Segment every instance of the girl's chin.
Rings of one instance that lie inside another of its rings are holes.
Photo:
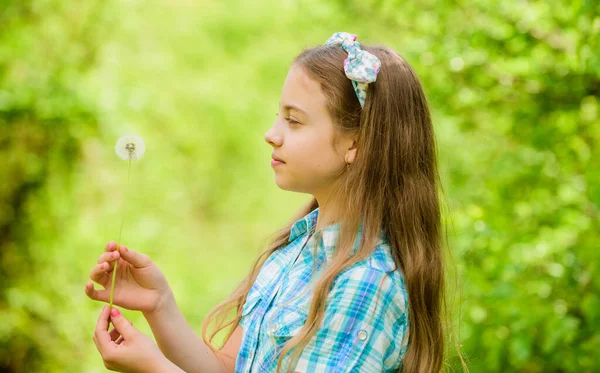
[[[280,189],[285,190],[290,190],[289,186],[284,182],[281,181],[276,178],[276,184]]]
[[[306,191],[296,187],[295,186],[279,182],[276,182],[276,185],[282,190],[288,191],[291,192],[304,193],[308,193]]]
[[[290,191],[294,191],[294,187],[289,182],[286,178],[281,175],[277,175],[276,173],[275,178],[275,182],[278,187],[283,190]]]

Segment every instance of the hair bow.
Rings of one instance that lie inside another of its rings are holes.
[[[381,66],[380,60],[374,55],[360,48],[360,43],[355,41],[357,37],[356,35],[344,32],[336,32],[326,41],[325,45],[341,45],[344,50],[348,53],[348,57],[344,61],[344,68],[345,74],[351,81],[362,108],[366,98],[368,84],[376,81],[377,75]]]

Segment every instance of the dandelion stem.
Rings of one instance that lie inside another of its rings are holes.
[[[109,309],[112,309],[113,302],[114,288],[117,269],[118,259],[115,263],[114,269],[112,275],[111,289],[110,294]],[[125,194],[125,199],[124,206],[127,199],[128,191],[129,187],[129,183],[132,159],[131,153],[129,159],[128,176]],[[124,220],[125,210],[123,207],[123,210],[121,224],[118,241],[117,242],[117,251],[119,251]]]

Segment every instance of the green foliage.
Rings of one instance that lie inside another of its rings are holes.
[[[65,227],[64,212],[53,207],[60,202],[72,207],[69,199],[59,200],[70,192],[72,171],[79,159],[81,139],[92,135],[86,132],[94,128],[96,115],[77,93],[76,79],[90,66],[93,42],[77,22],[65,23],[64,18],[69,12],[86,11],[81,7],[56,9],[53,4],[38,2],[34,5],[15,1],[2,4],[0,16],[0,122],[0,172],[2,179],[0,194],[0,282],[3,286],[0,295],[0,308],[3,320],[0,329],[0,370],[11,372],[64,372],[64,362],[81,356],[79,351],[60,348],[73,341],[64,336],[63,320],[56,321],[56,313],[69,303],[68,282],[61,281],[57,274],[70,268],[48,267],[48,256],[58,254],[45,251],[45,243],[54,241]]]
[[[270,149],[262,137],[274,119],[282,83],[292,58],[304,48],[322,43],[337,30],[357,33],[361,42],[388,44],[410,62],[422,80],[433,111],[447,208],[445,219],[460,281],[460,342],[471,372],[592,372],[600,369],[596,356],[600,341],[600,285],[596,244],[599,236],[600,174],[598,170],[600,131],[600,10],[597,1],[567,2],[424,1],[413,3],[382,1],[215,2],[111,0],[80,3],[42,0],[0,3],[0,220],[0,370],[12,372],[103,372],[102,361],[90,339],[101,305],[88,299],[82,289],[106,242],[117,239],[120,220],[124,216],[123,243],[152,257],[166,274],[187,319],[198,332],[204,315],[237,283],[267,239],[307,197],[278,190],[269,167]],[[143,137],[148,149],[143,159],[132,165],[131,192],[125,199],[127,165],[113,153],[115,140],[130,131]],[[151,335],[140,314],[124,311],[138,329]],[[456,356],[448,364],[460,370]]]

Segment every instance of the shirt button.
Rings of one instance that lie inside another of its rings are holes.
[[[272,325],[270,328],[270,333],[272,334],[276,332],[277,331],[277,327],[276,325]]]
[[[366,331],[365,330],[361,330],[358,334],[358,339],[362,341],[366,340],[368,335]]]

